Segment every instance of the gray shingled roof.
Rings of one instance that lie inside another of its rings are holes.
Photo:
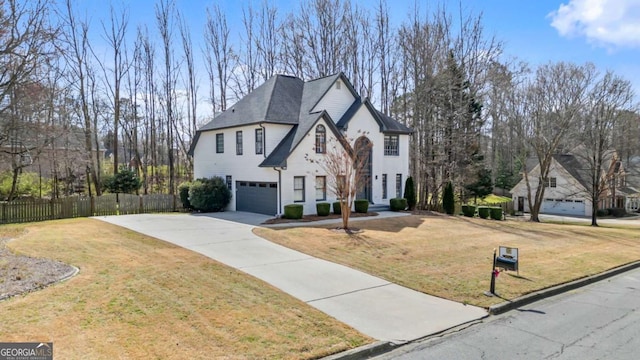
[[[326,118],[330,129],[334,132],[336,136],[341,136],[338,128],[344,127],[362,105],[367,105],[383,132],[410,134],[411,129],[374,109],[368,100],[362,101],[344,74],[339,73],[333,75],[305,82],[298,78],[284,75],[276,75],[231,107],[198,130],[188,154],[193,155],[193,151],[202,132],[263,122],[294,125],[290,131],[276,148],[269,155],[260,166],[266,167],[277,166],[285,166],[289,155],[317,122],[322,117]],[[323,111],[312,112],[313,109],[339,78],[356,99],[353,104],[339,122],[337,126],[327,113]]]

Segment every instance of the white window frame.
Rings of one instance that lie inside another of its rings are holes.
[[[326,199],[326,176],[316,176],[316,201],[325,201]]]
[[[294,193],[293,196],[294,198],[294,202],[298,203],[299,202],[305,202],[305,177],[303,176],[294,176],[293,185],[293,189]],[[296,181],[300,179],[300,182]]]

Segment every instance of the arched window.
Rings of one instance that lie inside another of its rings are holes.
[[[319,124],[316,128],[316,138],[315,147],[316,153],[326,153],[326,130],[324,126]]]

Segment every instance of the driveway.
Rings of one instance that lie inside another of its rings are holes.
[[[270,242],[253,234],[252,229],[268,218],[263,215],[239,212],[225,212],[214,214],[197,215],[175,214],[149,214],[95,217],[97,219],[117,225],[172,243],[199,253],[258,278],[301,300],[365,334],[373,338],[398,344],[417,339],[487,316],[487,312],[483,309],[427,295],[347,267],[310,256]]]

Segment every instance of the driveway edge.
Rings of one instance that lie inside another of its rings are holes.
[[[640,267],[640,261],[636,261],[603,272],[566,283],[558,285],[522,296],[513,300],[504,302],[496,305],[490,306],[488,310],[489,314],[494,315],[500,314],[519,307],[553,296],[581,287],[588,285],[595,282],[603,280]]]
[[[356,348],[322,358],[322,360],[355,360],[366,359],[383,354],[389,352],[398,346],[388,341],[378,341],[373,343],[369,344]]]

